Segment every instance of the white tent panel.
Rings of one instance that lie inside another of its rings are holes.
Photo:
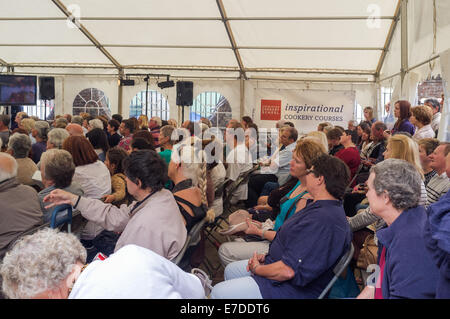
[[[31,61],[34,63],[72,63],[70,64],[79,63],[100,63],[111,64],[109,60],[97,49],[94,47],[78,47],[74,48],[64,47],[30,47],[26,48],[20,47],[2,47],[0,59],[1,58],[8,62],[11,61],[15,63],[28,63]]]
[[[413,66],[426,60],[433,55],[433,7],[429,2],[421,0],[410,0],[408,3],[408,39],[409,53],[408,62],[409,66]]]
[[[46,21],[0,21],[0,44],[27,44],[31,45],[38,44],[93,44],[78,29],[69,27],[70,22],[63,20],[48,20]],[[30,56],[28,62],[32,62],[34,56]]]
[[[401,19],[397,23],[397,27],[395,28],[391,42],[386,54],[386,56],[380,72],[380,80],[400,72],[401,66]]]
[[[201,66],[214,66],[237,67],[237,63],[234,55],[232,49],[189,49],[145,48],[135,48],[109,47],[108,50],[122,65],[154,65]]]
[[[251,79],[255,78],[280,79],[287,80],[291,79],[297,81],[313,82],[316,81],[331,81],[329,82],[338,81],[361,81],[366,82],[375,81],[374,75],[359,75],[351,74],[353,75],[343,74],[332,74],[310,73],[305,73],[273,72],[246,72],[247,77]]]
[[[379,58],[382,52],[378,51],[343,51],[339,50],[335,51],[331,50],[322,51],[316,50],[253,50],[241,49],[240,53],[242,57],[244,65],[249,68],[267,67],[272,68],[300,68],[335,69],[374,70],[375,70]]]
[[[215,1],[207,0],[195,0],[195,2],[174,0],[144,0],[129,0],[125,1],[121,0],[62,0],[65,6],[76,5],[80,8],[81,18],[86,17],[220,17]]]
[[[347,0],[343,1],[329,0],[280,0],[276,1],[270,0],[247,0],[243,1],[235,0],[223,0],[223,2],[229,17],[306,17],[329,16],[335,17],[340,16],[368,16],[372,14],[378,14],[381,16],[392,16],[394,12],[398,1],[388,0]]]
[[[329,21],[231,21],[230,23],[238,46],[286,46],[309,47],[370,47],[383,48],[391,22],[391,20],[381,20],[378,28],[374,27],[365,20],[353,20],[345,21],[331,20]]]
[[[127,45],[131,44],[150,45],[168,45],[227,46],[231,48],[231,46],[222,21],[97,21],[86,20],[81,23],[88,29],[99,42],[105,45],[112,44],[123,44]]]
[[[446,0],[436,0],[437,20],[437,52],[441,53],[449,49],[450,49],[450,35],[449,37],[450,31],[450,1]]]
[[[54,5],[52,1],[46,0],[16,0],[12,1],[2,0],[0,3],[0,18],[27,17],[65,17],[61,10],[60,10]]]

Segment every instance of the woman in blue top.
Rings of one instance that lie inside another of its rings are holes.
[[[246,234],[260,236],[263,241],[252,242],[238,241],[240,240],[223,243],[219,248],[219,257],[224,267],[232,262],[247,259],[251,257],[256,250],[259,253],[267,253],[270,243],[274,238],[279,227],[296,212],[304,208],[306,204],[306,200],[311,198],[306,189],[306,185],[305,181],[307,170],[311,167],[313,160],[321,155],[326,154],[324,147],[320,142],[312,139],[305,139],[298,142],[294,151],[292,159],[290,163],[290,174],[299,180],[289,193],[280,201],[280,212],[276,218],[273,230],[264,230],[256,226],[249,219],[247,222],[249,226],[246,231]]]
[[[225,269],[224,275],[225,281],[214,286],[211,292],[211,298],[259,299],[264,298],[317,298],[327,285],[333,276],[333,269],[341,256],[347,251],[351,244],[351,231],[345,216],[341,201],[350,178],[349,169],[343,161],[330,155],[324,154],[314,159],[311,168],[307,170],[306,177],[307,190],[315,200],[308,200],[308,205],[288,219],[280,228],[270,246],[268,255],[254,253],[249,260],[238,261],[228,265]]]
[[[409,101],[404,100],[400,100],[395,103],[394,111],[394,115],[397,119],[397,120],[392,131],[392,135],[399,132],[407,132],[413,136],[415,132],[415,128],[413,124],[409,120],[411,116],[411,105]]]

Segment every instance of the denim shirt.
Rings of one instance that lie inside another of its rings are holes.
[[[423,237],[423,232],[425,228],[427,217],[425,210],[421,205],[402,212],[398,218],[388,227],[377,231],[379,246],[378,253],[380,254],[384,246],[386,249],[385,264],[382,283],[381,287],[382,291],[383,299],[409,298],[414,299],[427,299],[434,298],[439,274],[438,269],[433,261],[431,254],[427,251],[425,241]]]

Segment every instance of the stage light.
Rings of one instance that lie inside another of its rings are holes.
[[[174,87],[175,85],[174,81],[163,81],[165,82],[160,82],[157,84],[159,88],[163,89],[165,88]]]
[[[130,79],[119,79],[119,85],[122,86],[133,86],[135,85],[135,81]]]

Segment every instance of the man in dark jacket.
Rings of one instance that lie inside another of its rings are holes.
[[[20,184],[16,178],[18,165],[15,159],[7,153],[0,153],[0,202],[2,205],[0,216],[0,258],[1,260],[7,249],[9,244],[19,237],[22,233],[32,228],[41,224],[43,215],[41,210],[37,193],[32,187]]]

